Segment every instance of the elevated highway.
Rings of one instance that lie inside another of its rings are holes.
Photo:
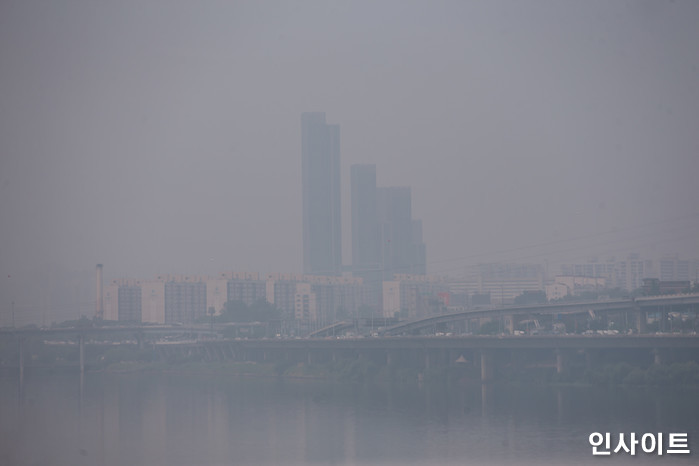
[[[400,323],[383,330],[382,334],[388,336],[411,334],[427,329],[435,328],[441,325],[454,323],[471,319],[492,318],[490,319],[506,318],[510,319],[510,333],[512,333],[513,322],[519,316],[547,315],[545,316],[559,315],[582,314],[614,312],[633,312],[639,323],[636,330],[640,333],[645,333],[645,326],[643,320],[647,318],[647,312],[659,311],[666,312],[677,306],[699,305],[699,293],[648,297],[632,299],[600,301],[573,303],[547,304],[524,306],[518,306],[470,310],[456,313],[437,315],[413,321]]]

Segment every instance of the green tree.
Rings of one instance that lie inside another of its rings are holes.
[[[500,323],[496,320],[492,320],[485,323],[479,328],[478,334],[483,335],[494,335],[499,333],[500,329]]]

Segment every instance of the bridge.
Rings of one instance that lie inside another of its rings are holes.
[[[216,336],[219,332],[216,327],[208,325],[193,325],[189,326],[179,325],[131,325],[127,326],[73,327],[29,328],[0,328],[0,336],[7,335],[25,336],[58,337],[73,337],[77,338],[81,335],[102,336],[125,335],[164,335],[176,333],[190,333],[199,336]]]
[[[209,339],[178,342],[155,342],[147,345],[161,361],[187,360],[208,362],[217,361],[259,362],[294,364],[303,363],[307,364],[324,363],[340,360],[368,360],[380,365],[406,364],[426,370],[430,368],[458,364],[469,364],[480,368],[482,381],[491,380],[496,366],[515,363],[522,358],[533,358],[555,367],[560,374],[571,364],[589,364],[604,354],[617,354],[658,364],[680,360],[699,360],[699,337],[695,334],[677,334],[664,335],[511,335],[487,336],[428,336],[304,339]],[[117,329],[62,329],[18,331],[20,381],[24,370],[24,358],[23,341],[30,336],[47,335],[78,338],[80,345],[80,373],[85,371],[84,350],[86,336],[103,335],[112,331],[126,332],[143,331],[143,327],[128,327]],[[154,332],[187,331],[181,327],[162,327],[147,329]]]
[[[27,339],[37,337],[45,339],[52,339],[73,340],[77,341],[79,356],[79,366],[81,374],[85,371],[85,359],[84,355],[86,339],[100,337],[105,338],[118,336],[122,337],[127,336],[133,337],[139,348],[144,348],[147,335],[156,335],[160,336],[173,335],[189,335],[196,340],[202,337],[217,338],[220,332],[210,326],[195,325],[191,326],[151,325],[141,326],[120,326],[84,327],[26,328],[0,328],[0,337],[16,337],[18,344],[18,352],[20,377],[22,379],[25,365],[25,343]]]
[[[157,325],[35,329],[0,329],[0,336],[12,336],[18,339],[20,377],[24,368],[24,340],[34,337],[77,340],[79,351],[79,366],[82,374],[85,368],[84,349],[87,339],[133,335],[139,347],[144,348],[148,335],[188,335],[193,342],[181,343],[153,343],[152,347],[159,357],[165,359],[179,355],[197,355],[204,359],[277,360],[281,358],[300,358],[307,362],[343,355],[347,357],[371,356],[380,360],[421,351],[428,364],[433,357],[450,359],[454,352],[476,352],[486,359],[480,362],[487,367],[489,351],[508,351],[512,352],[528,350],[554,351],[563,366],[570,351],[590,352],[601,349],[632,349],[653,351],[655,360],[661,360],[663,352],[675,349],[694,349],[699,341],[696,335],[678,334],[669,336],[645,335],[648,312],[661,312],[661,322],[666,322],[668,313],[680,307],[685,310],[689,305],[696,314],[699,301],[699,293],[689,294],[638,298],[634,300],[618,300],[497,308],[466,311],[450,314],[431,316],[420,320],[392,325],[390,320],[384,319],[381,323],[389,326],[383,329],[381,338],[331,339],[294,339],[222,340],[220,335],[225,325],[201,325],[181,326]],[[637,331],[635,335],[601,336],[560,335],[524,336],[511,335],[518,319],[534,316],[559,316],[610,312],[630,314],[637,319]],[[484,318],[506,320],[505,335],[494,337],[415,337],[418,332]],[[357,324],[353,322],[339,322],[313,333],[317,337],[337,334]],[[409,338],[395,335],[414,335]],[[374,319],[371,324],[381,325]]]
[[[630,313],[636,321],[636,332],[641,333],[646,333],[647,313],[651,311],[661,312],[666,316],[673,307],[695,305],[699,304],[699,293],[647,297],[632,299],[571,303],[549,304],[471,310],[448,314],[436,315],[413,321],[400,323],[382,330],[382,335],[391,336],[417,333],[424,330],[435,329],[448,324],[461,323],[485,318],[505,320],[504,326],[508,333],[513,333],[518,317],[587,314],[617,312]]]
[[[699,304],[699,293],[684,293],[686,294],[662,295],[658,296],[638,297],[633,300],[637,304],[642,307],[665,306],[692,305]]]
[[[372,317],[367,317],[360,319],[355,319],[351,321],[345,321],[337,322],[312,332],[307,336],[311,338],[334,336],[339,335],[351,329],[364,330],[371,329],[373,334],[374,329],[390,326],[398,323],[398,318]]]
[[[660,364],[684,358],[699,360],[699,337],[689,334],[669,335],[563,335],[517,336],[403,337],[300,339],[218,340],[178,344],[155,345],[155,350],[159,358],[164,361],[180,358],[186,358],[208,362],[229,360],[243,362],[280,362],[313,364],[333,362],[340,359],[351,360],[363,359],[372,361],[378,365],[389,365],[401,362],[428,368],[456,364],[460,361],[470,364],[480,365],[482,381],[492,379],[494,369],[497,365],[510,363],[526,355],[533,355],[555,367],[558,373],[564,372],[571,362],[590,364],[603,354],[612,352],[640,357],[650,363]]]

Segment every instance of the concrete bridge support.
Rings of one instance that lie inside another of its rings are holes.
[[[426,371],[433,367],[438,367],[447,366],[450,364],[449,355],[449,351],[444,349],[437,349],[429,350],[425,349],[424,352],[424,367]]]
[[[481,359],[481,382],[487,382],[492,380],[494,375],[494,356],[492,351],[486,350],[482,350],[480,355]]]
[[[453,351],[449,349],[441,349],[440,352],[440,364],[447,367],[452,366],[457,356],[453,356]]]
[[[144,335],[142,332],[138,332],[135,334],[135,338],[137,343],[137,348],[140,350],[144,349],[145,343],[144,339]]]
[[[556,370],[558,375],[562,374],[566,372],[568,368],[570,356],[566,351],[559,349],[555,349],[556,361]]]
[[[652,353],[654,357],[654,364],[659,365],[665,363],[666,358],[662,351],[660,349],[656,348],[654,349],[653,349]]]
[[[670,322],[670,318],[669,311],[663,306],[661,311],[660,314],[660,331],[663,332],[668,332],[672,331],[671,325]]]
[[[80,375],[84,374],[84,353],[85,337],[82,333],[78,338],[79,342],[79,357]]]
[[[637,319],[637,329],[636,329],[639,334],[643,334],[647,333],[647,312],[639,308],[635,312]]]
[[[513,315],[508,315],[504,317],[505,326],[504,324],[504,326],[505,330],[508,334],[513,335],[516,329],[516,327],[519,321],[519,318]]]
[[[592,370],[597,362],[598,358],[599,360],[599,352],[591,349],[585,349],[584,352],[586,368],[588,370]]]
[[[483,383],[481,387],[481,404],[482,414],[484,415],[488,414],[491,410],[491,404],[493,396],[492,394],[493,390],[492,384]]]
[[[24,369],[24,350],[25,342],[23,337],[19,336],[18,337],[18,341],[19,363],[19,369],[20,385],[23,381]]]

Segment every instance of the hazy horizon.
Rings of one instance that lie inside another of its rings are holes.
[[[589,256],[622,258],[634,251],[651,260],[667,254],[699,259],[699,132],[699,29],[699,4],[689,1],[551,2],[543,1],[451,2],[192,2],[162,1],[146,2],[3,2],[0,6],[0,269],[0,323],[6,322],[10,306],[35,311],[50,304],[44,289],[64,282],[94,290],[94,264],[104,263],[105,281],[119,277],[148,278],[158,273],[213,274],[227,270],[301,272],[301,113],[325,111],[328,123],[340,125],[343,264],[351,261],[349,166],[359,163],[376,164],[378,186],[411,186],[413,217],[422,219],[428,273],[462,276],[467,268],[481,262],[584,262]]]

